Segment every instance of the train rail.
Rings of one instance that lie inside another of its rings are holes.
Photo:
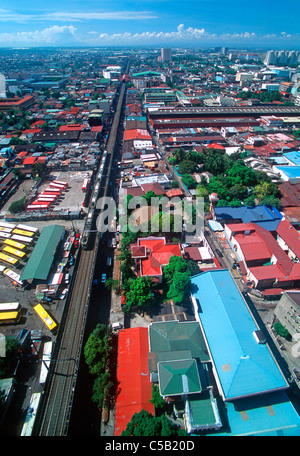
[[[50,366],[49,373],[33,430],[33,435],[48,436],[67,436],[76,384],[79,363],[82,350],[82,346],[88,311],[91,286],[97,254],[98,254],[99,238],[93,227],[96,209],[90,205],[84,233],[87,237],[85,242],[79,250],[73,281],[73,286],[69,293],[64,319],[60,324],[60,329]],[[120,119],[122,111],[126,85],[122,82],[117,108],[107,144],[107,156],[104,161],[101,178],[98,173],[98,182],[97,193],[93,193],[91,203],[95,205],[100,194],[107,195],[108,186]],[[101,160],[99,172],[100,172],[102,164]],[[107,168],[107,174],[103,168]]]

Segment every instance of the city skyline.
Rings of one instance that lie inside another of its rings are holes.
[[[270,0],[263,2],[253,1],[249,4],[234,0],[226,2],[203,0],[191,0],[187,5],[182,2],[167,0],[145,0],[141,2],[134,0],[108,2],[104,5],[95,0],[89,0],[83,3],[77,0],[61,2],[55,0],[46,6],[35,0],[29,0],[25,5],[19,0],[14,0],[13,5],[6,0],[1,2],[0,14],[0,47],[68,46],[136,46],[167,47],[198,47],[227,46],[235,48],[290,49],[300,49],[300,35],[298,31],[297,19],[300,8],[296,0],[290,0],[287,8],[278,10]]]

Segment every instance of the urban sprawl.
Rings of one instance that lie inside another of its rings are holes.
[[[222,47],[210,49],[147,49],[81,48],[1,49],[0,56],[0,435],[27,436],[65,436],[80,435],[115,436],[300,436],[300,51],[239,50]],[[190,206],[189,221],[177,217],[185,203]],[[105,202],[111,200],[114,210],[107,216]],[[202,218],[201,231],[190,229]],[[198,200],[202,201],[202,214],[195,209]]]

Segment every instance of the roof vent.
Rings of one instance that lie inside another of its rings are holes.
[[[253,334],[258,344],[264,344],[266,343],[266,339],[262,331],[261,330],[257,330],[253,332]]]

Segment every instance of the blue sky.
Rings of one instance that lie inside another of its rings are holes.
[[[142,46],[199,47],[224,46],[244,48],[256,47],[300,50],[300,31],[299,22],[300,0],[288,0],[284,2],[276,0],[254,0],[250,1],[240,0],[115,0],[70,0],[46,2],[42,0],[0,0],[0,47],[59,46],[120,46]]]

